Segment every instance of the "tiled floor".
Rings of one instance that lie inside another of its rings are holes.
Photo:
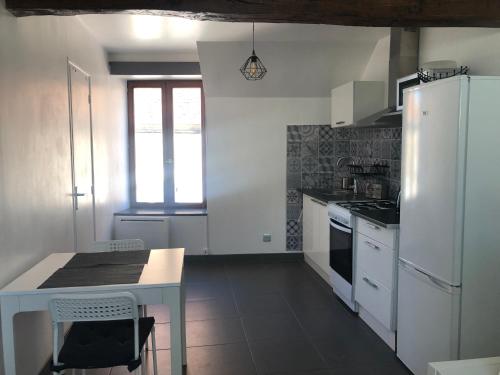
[[[323,281],[304,263],[255,263],[227,261],[216,261],[209,263],[188,263],[185,270],[188,359],[186,375],[262,375],[266,374],[283,375],[397,375],[410,374],[399,362],[391,350],[358,318],[341,305]],[[159,365],[159,375],[170,375],[169,328],[168,311],[152,305],[148,311],[155,314]],[[118,375],[129,373],[122,368],[115,368],[91,373],[102,375]],[[148,357],[148,368],[151,361]]]

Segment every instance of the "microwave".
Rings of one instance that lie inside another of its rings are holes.
[[[416,86],[420,84],[420,80],[417,73],[410,75],[400,78],[397,81],[396,94],[396,108],[398,111],[403,109],[403,90],[407,89],[408,88]]]

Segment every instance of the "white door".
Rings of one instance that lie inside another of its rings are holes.
[[[420,269],[450,284],[460,285],[460,242],[457,236],[457,219],[459,215],[460,190],[463,183],[459,181],[461,164],[459,147],[461,119],[460,112],[460,81],[455,79],[442,81],[406,91],[404,95],[403,128],[402,178],[400,234],[400,244],[399,257],[410,262]]]
[[[91,244],[95,239],[93,180],[92,130],[91,113],[91,85],[90,76],[70,62],[68,62],[70,109],[70,123],[72,158],[73,182],[73,198],[75,241],[75,251],[87,251],[91,249]]]
[[[416,375],[426,375],[429,362],[454,360],[458,359],[458,345],[460,298],[460,289],[441,284],[414,270],[400,262],[399,271],[398,297],[397,334],[397,355],[408,368]]]

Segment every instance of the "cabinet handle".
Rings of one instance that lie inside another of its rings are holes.
[[[327,204],[318,200],[314,199],[311,198],[312,201],[316,203],[322,205],[320,206],[325,206],[326,208]]]
[[[365,241],[365,244],[371,248],[375,250],[380,250],[380,247],[368,241]]]
[[[337,125],[345,124],[345,121],[337,121],[336,124]]]
[[[380,230],[380,227],[377,226],[373,224],[367,223],[365,223],[365,225],[375,230]]]
[[[363,277],[363,281],[364,281],[370,286],[375,289],[378,289],[379,288],[377,284],[373,283],[371,280],[366,277]]]

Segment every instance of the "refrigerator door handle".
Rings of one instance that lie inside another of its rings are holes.
[[[399,263],[401,267],[411,272],[415,272],[422,276],[423,276],[431,282],[440,289],[449,293],[452,293],[455,288],[460,288],[460,286],[454,286],[447,283],[433,276],[428,274],[412,265],[412,264],[400,258]]]

